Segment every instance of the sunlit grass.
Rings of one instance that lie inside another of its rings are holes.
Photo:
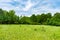
[[[60,40],[60,27],[53,26],[41,25],[0,25],[0,40]]]

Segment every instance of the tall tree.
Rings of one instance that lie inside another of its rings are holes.
[[[44,24],[45,23],[47,19],[46,14],[42,13],[40,16],[40,20],[39,23]]]
[[[2,17],[4,16],[3,11],[4,10],[0,9],[0,23],[2,23],[4,18]]]
[[[37,18],[34,13],[30,18],[32,22],[37,22]]]
[[[17,21],[18,19],[19,21],[19,17],[15,15],[15,11],[14,10],[10,10],[9,13],[9,19],[10,23],[16,23]]]
[[[58,12],[56,13],[55,13],[53,17],[51,19],[49,23],[49,24],[54,25],[60,25],[60,13]]]

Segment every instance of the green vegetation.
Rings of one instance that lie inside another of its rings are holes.
[[[15,11],[13,10],[8,11],[0,9],[0,24],[27,24],[38,25],[36,24],[42,25],[40,24],[45,25],[51,25],[60,26],[60,13],[58,12],[56,12],[52,17],[51,13],[45,13],[47,14],[42,13],[41,15],[37,15],[33,14],[29,17],[25,16],[20,16],[20,17],[16,15],[15,16]]]
[[[60,40],[60,27],[53,26],[41,25],[14,25],[10,24],[12,25],[0,25],[0,40]]]

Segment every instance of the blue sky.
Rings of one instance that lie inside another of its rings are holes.
[[[50,12],[54,14],[56,12],[60,12],[60,0],[0,0],[0,8],[4,9],[5,10],[15,10],[16,14],[20,16],[20,15],[24,15],[29,16],[33,14],[37,14],[46,13]]]

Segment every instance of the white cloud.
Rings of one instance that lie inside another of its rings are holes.
[[[28,11],[33,5],[30,0],[26,3],[25,8],[23,8],[23,11]]]
[[[0,0],[0,8],[4,9],[4,10],[11,10],[12,9],[15,10],[17,15],[25,14],[25,15],[31,15],[29,13],[31,13],[31,14],[39,14],[44,12],[44,13],[51,12],[51,13],[60,12],[60,9],[59,8],[56,8],[54,9],[52,6],[53,6],[53,4],[55,5],[52,1],[49,0],[43,0],[43,2],[40,3],[41,0],[37,0],[37,2],[35,1],[36,3],[31,2],[31,0],[28,0],[27,2],[25,2],[21,0]],[[13,6],[14,5],[8,4],[6,2],[13,2],[14,3],[15,2],[21,3],[18,5],[17,6]],[[25,4],[25,7],[22,7],[21,4]],[[32,8],[35,7],[37,5],[37,7],[36,8]],[[43,4],[45,4],[44,6]],[[55,1],[56,2],[56,1]],[[46,4],[45,3],[46,3]],[[53,3],[53,4],[52,3]]]

